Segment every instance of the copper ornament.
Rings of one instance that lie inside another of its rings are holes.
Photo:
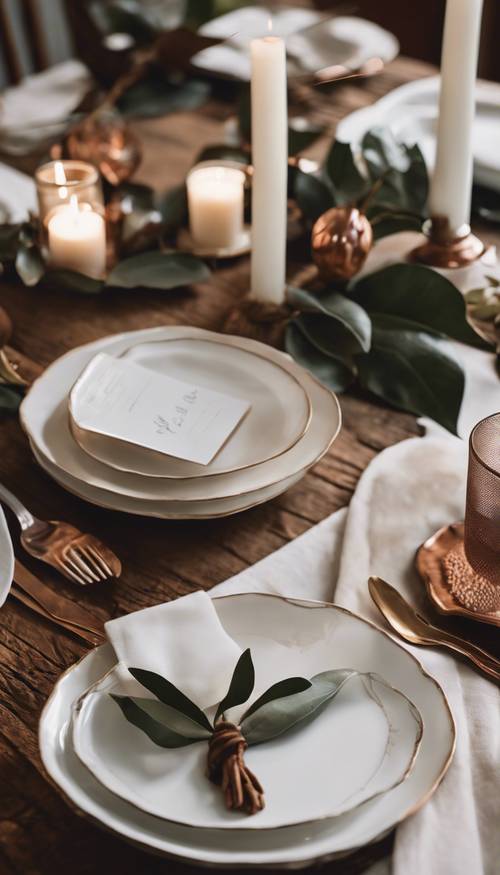
[[[319,270],[321,278],[325,281],[348,281],[360,271],[372,246],[373,236],[371,224],[365,215],[356,207],[346,206],[330,208],[313,225],[311,241],[313,259]]]

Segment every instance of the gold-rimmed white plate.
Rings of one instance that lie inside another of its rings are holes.
[[[92,490],[99,496],[96,503],[103,504],[102,497],[108,497],[107,506],[125,505],[121,498],[143,503],[182,502],[189,517],[188,503],[202,501],[210,502],[233,498],[244,507],[253,506],[244,496],[276,487],[275,495],[288,486],[281,486],[303,474],[324,455],[339,432],[341,421],[340,409],[336,396],[280,352],[248,339],[223,336],[224,344],[234,344],[240,348],[262,350],[295,371],[305,389],[312,405],[312,417],[309,427],[301,439],[291,448],[276,458],[245,470],[210,477],[180,480],[164,480],[119,472],[91,458],[78,447],[69,429],[67,406],[67,394],[75,379],[96,352],[105,351],[118,356],[136,344],[179,336],[184,337],[187,332],[210,338],[218,337],[211,332],[190,328],[169,327],[128,333],[103,339],[71,351],[48,368],[34,384],[21,406],[21,422],[38,456],[60,482],[71,480],[73,491],[91,499]]]
[[[69,397],[70,425],[74,438],[84,452],[103,464],[120,471],[154,478],[173,479],[199,478],[231,473],[258,465],[277,457],[295,445],[305,433],[309,425],[312,412],[310,399],[304,386],[296,376],[296,367],[281,354],[271,356],[267,349],[247,349],[214,333],[199,336],[196,330],[186,329],[183,336],[178,330],[163,339],[134,344],[119,356],[146,368],[161,376],[174,376],[178,379],[243,399],[251,404],[250,410],[209,465],[201,465],[179,459],[94,431],[81,427],[79,414],[80,378],[72,388]]]
[[[41,717],[39,737],[43,763],[49,775],[72,804],[97,823],[146,849],[165,856],[218,867],[259,866],[271,868],[298,868],[342,856],[380,838],[426,802],[439,785],[451,761],[455,745],[455,726],[444,693],[436,681],[428,675],[416,658],[373,624],[337,606],[262,594],[245,594],[214,598],[214,605],[225,629],[242,647],[251,646],[259,676],[264,666],[271,666],[276,678],[295,673],[306,652],[311,660],[332,660],[359,670],[377,672],[390,684],[405,693],[416,705],[424,722],[423,738],[412,772],[398,787],[360,806],[356,811],[304,825],[265,830],[222,830],[201,829],[168,823],[138,810],[117,797],[98,782],[76,757],[71,741],[71,718],[73,703],[115,664],[116,658],[110,644],[97,648],[61,677],[45,707]]]

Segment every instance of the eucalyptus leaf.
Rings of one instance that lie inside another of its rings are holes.
[[[59,270],[49,270],[45,276],[47,281],[67,290],[85,294],[97,294],[103,289],[103,281],[95,279],[71,270],[57,269]]]
[[[244,714],[242,720],[248,718],[264,705],[277,699],[294,695],[303,691],[311,686],[311,682],[305,678],[299,677],[292,677],[278,682],[274,684],[256,700]]]
[[[327,156],[325,164],[325,171],[333,186],[335,193],[335,199],[338,205],[355,203],[367,189],[369,182],[360,172],[356,164],[350,145],[336,140],[332,145]]]
[[[464,374],[459,364],[452,355],[450,345],[440,337],[429,333],[418,324],[397,316],[372,313],[373,338],[371,351],[357,358],[359,381],[362,386],[396,407],[418,415],[428,416],[455,434],[464,390]]]
[[[22,400],[22,394],[17,390],[9,386],[0,385],[0,413],[13,413],[17,411]]]
[[[167,679],[156,673],[138,668],[128,668],[129,672],[138,682],[152,693],[163,703],[171,708],[175,709],[205,730],[212,732],[212,727],[204,712]]]
[[[292,308],[297,308],[302,312],[317,313],[336,321],[341,325],[351,340],[352,351],[369,351],[371,338],[371,324],[370,319],[365,310],[355,301],[336,291],[330,291],[316,296],[305,290],[290,286],[287,289],[287,300]]]
[[[198,742],[200,738],[190,738],[175,732],[159,720],[161,702],[154,700],[123,696],[110,694],[112,699],[117,703],[128,722],[140,729],[157,745],[164,748],[180,748]]]
[[[423,265],[395,264],[378,271],[367,275],[358,280],[350,290],[353,298],[371,314],[376,313],[388,314],[405,318],[455,339],[479,348],[488,348],[486,342],[478,336],[466,320],[466,309],[463,295],[454,284],[436,271]]]
[[[301,329],[297,319],[287,325],[285,336],[285,348],[292,358],[318,378],[323,384],[333,391],[342,392],[354,381],[355,375],[351,366],[322,352],[308,340]]]
[[[20,245],[18,249],[15,261],[15,265],[17,273],[25,285],[29,287],[37,285],[41,278],[45,272],[45,264],[37,246],[30,246]]]
[[[214,723],[226,711],[247,701],[251,694],[254,687],[255,679],[255,674],[250,649],[246,649],[240,656],[235,668],[233,674],[227,694],[218,706]]]
[[[111,271],[106,281],[106,285],[124,288],[151,288],[167,290],[196,283],[206,282],[210,276],[210,271],[202,260],[192,255],[175,252],[171,253],[165,253],[154,251],[130,257],[118,263]]]
[[[310,687],[292,696],[272,700],[247,717],[242,720],[241,725],[245,738],[249,745],[256,745],[270,740],[292,729],[300,723],[314,715],[318,710],[333,699],[349,679],[359,673],[350,669],[337,669],[319,674],[312,678]]]
[[[314,222],[327,210],[335,206],[334,195],[328,184],[318,177],[312,174],[303,172],[297,167],[294,177],[293,195],[299,207],[306,218]]]

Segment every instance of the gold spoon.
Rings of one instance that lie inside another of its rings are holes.
[[[404,639],[413,645],[434,646],[439,646],[447,648],[466,657],[484,672],[495,679],[500,681],[500,661],[476,646],[430,624],[411,607],[394,587],[378,577],[370,577],[368,582],[369,592],[374,602],[391,627]]]

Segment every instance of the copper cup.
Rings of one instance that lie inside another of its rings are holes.
[[[481,420],[472,430],[469,441],[469,458],[464,536],[464,546],[467,559],[475,572],[495,586],[500,587],[500,412]]]

